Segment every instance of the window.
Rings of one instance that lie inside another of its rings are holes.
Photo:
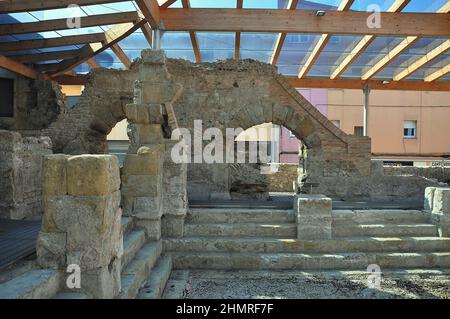
[[[355,126],[354,129],[354,135],[357,136],[363,136],[364,134],[364,130],[362,126]]]
[[[331,120],[331,121],[336,127],[340,128],[340,120]]]
[[[2,78],[0,78],[0,117],[14,117],[14,80],[10,79]]]
[[[416,138],[417,124],[417,122],[415,121],[405,121],[404,124],[404,138]]]

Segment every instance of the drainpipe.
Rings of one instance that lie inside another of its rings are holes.
[[[363,89],[364,96],[363,115],[363,120],[364,124],[363,129],[363,134],[364,136],[368,136],[369,134],[369,125],[368,127],[369,121],[369,102],[370,88],[368,84],[366,84]]]

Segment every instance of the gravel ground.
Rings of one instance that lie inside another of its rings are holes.
[[[367,287],[367,272],[332,272],[322,273],[300,272],[266,272],[262,271],[254,272],[202,271],[174,271],[168,283],[165,293],[165,298],[212,299],[262,299],[266,298],[283,299],[287,298],[300,299],[320,298],[329,299],[357,299],[374,298],[378,299],[407,298],[421,298],[425,299],[450,298],[450,271],[431,271],[427,272],[415,271],[407,273],[402,271],[383,274],[381,278],[380,288],[375,289]]]

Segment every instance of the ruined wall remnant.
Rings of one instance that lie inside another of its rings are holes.
[[[386,199],[422,197],[424,187],[436,185],[428,179],[400,176],[382,176],[372,172],[370,161],[370,138],[357,137],[345,134],[331,123],[280,76],[273,66],[250,60],[196,64],[181,60],[166,59],[164,73],[155,73],[150,76],[155,85],[134,88],[142,61],[136,61],[130,70],[114,70],[98,69],[90,73],[84,93],[75,108],[60,114],[55,122],[41,132],[51,137],[56,151],[73,154],[107,152],[106,136],[114,125],[125,117],[125,106],[139,95],[151,97],[158,93],[158,81],[165,82],[168,73],[174,83],[178,83],[183,87],[183,91],[175,102],[167,102],[174,111],[179,126],[186,128],[193,134],[193,120],[202,120],[203,130],[212,127],[220,128],[224,132],[226,128],[248,128],[258,124],[270,122],[288,127],[305,145],[298,169],[299,173],[295,184],[305,192],[312,192],[343,199],[364,198],[382,198]],[[229,198],[233,187],[242,189],[248,187],[236,181],[229,181],[232,168],[229,164],[192,164],[187,167],[188,195],[191,199]],[[129,129],[131,140],[138,134],[139,124]],[[167,132],[163,126],[162,133],[166,138]]]
[[[43,167],[43,191],[44,213],[41,230],[37,242],[37,260],[39,265],[44,268],[57,269],[66,272],[69,265],[76,265],[81,272],[81,291],[94,298],[112,298],[118,295],[120,288],[121,259],[123,252],[123,234],[121,226],[120,193],[120,177],[117,157],[109,155],[83,155],[79,156],[57,155],[46,156]],[[65,279],[61,284],[62,288],[67,288]]]
[[[186,184],[186,163],[175,163],[171,157],[171,151],[175,141],[169,139],[173,129],[177,128],[178,124],[172,106],[181,94],[183,87],[175,81],[167,71],[165,54],[161,51],[153,51],[143,51],[142,56],[143,60],[139,68],[139,76],[134,85],[134,96],[133,103],[126,105],[125,112],[129,123],[128,128],[130,144],[122,172],[122,192],[124,200],[125,214],[135,218],[137,226],[144,228],[148,239],[156,241],[160,240],[161,236],[179,237],[183,236],[184,222],[187,211]]]
[[[51,154],[51,140],[47,137],[27,137],[23,138],[17,131],[0,131],[0,218],[17,219],[28,218],[39,215],[42,211],[42,206],[41,165],[43,156]]]

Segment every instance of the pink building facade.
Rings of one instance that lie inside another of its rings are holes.
[[[279,157],[280,163],[287,163],[298,164],[298,151],[300,146],[300,142],[295,136],[291,134],[289,130],[284,127],[281,127],[279,141]],[[328,109],[328,96],[327,89],[299,89],[298,91],[311,103],[323,114],[326,116]]]

